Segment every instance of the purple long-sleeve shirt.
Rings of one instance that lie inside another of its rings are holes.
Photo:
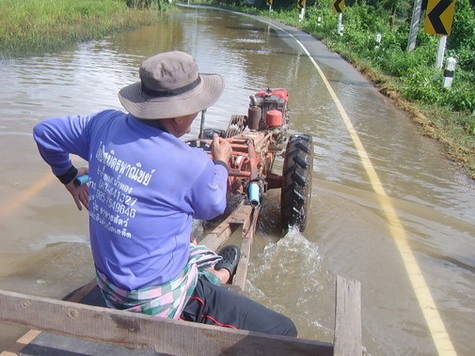
[[[143,123],[132,116],[119,111],[109,110],[86,116],[74,116],[46,119],[34,127],[34,136],[43,159],[52,167],[53,173],[59,176],[67,172],[72,166],[70,154],[78,155],[89,162],[90,183],[89,190],[90,239],[94,261],[98,270],[106,275],[118,287],[131,290],[163,284],[176,277],[187,263],[193,218],[207,220],[222,214],[226,206],[226,195],[228,174],[225,166],[214,163],[206,153],[199,149],[189,147],[186,143],[167,132]]]

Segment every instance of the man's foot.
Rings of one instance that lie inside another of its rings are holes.
[[[229,245],[222,248],[217,254],[224,258],[215,265],[215,270],[224,269],[228,270],[231,276],[232,277],[236,271],[237,267],[240,257],[240,251],[239,247],[233,245]]]

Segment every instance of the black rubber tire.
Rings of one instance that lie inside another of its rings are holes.
[[[313,144],[311,136],[303,134],[295,134],[290,137],[287,145],[283,168],[281,198],[281,212],[282,230],[285,235],[290,227],[295,225],[301,232],[305,230],[307,223],[307,211],[309,210],[311,198],[313,162]]]

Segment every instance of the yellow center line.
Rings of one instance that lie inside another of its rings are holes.
[[[34,185],[23,191],[17,196],[9,201],[0,208],[0,218],[7,217],[11,215],[19,208],[45,188],[48,185],[55,180],[55,176],[49,172],[36,182]]]
[[[271,23],[264,21],[270,25],[278,28],[293,38],[301,47],[316,68],[335,104],[344,122],[356,148],[374,190],[377,194],[380,203],[389,224],[389,230],[395,241],[403,262],[411,284],[429,329],[432,338],[439,355],[456,355],[455,350],[435,303],[431,293],[409,243],[408,237],[404,228],[389,197],[386,193],[370,159],[350,119],[333,89],[319,66],[301,42],[296,39],[293,35]]]

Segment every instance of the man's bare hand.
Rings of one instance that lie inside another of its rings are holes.
[[[232,148],[230,143],[225,139],[221,137],[220,137],[216,134],[214,134],[212,143],[212,147],[211,152],[214,160],[220,160],[226,163],[228,163],[232,154]]]
[[[81,210],[83,205],[89,211],[89,195],[87,183],[79,186],[74,185],[74,180],[69,183],[65,185],[66,189],[69,191],[75,202],[78,209]],[[76,178],[85,175],[89,173],[88,167],[82,167],[78,169],[78,173]]]

